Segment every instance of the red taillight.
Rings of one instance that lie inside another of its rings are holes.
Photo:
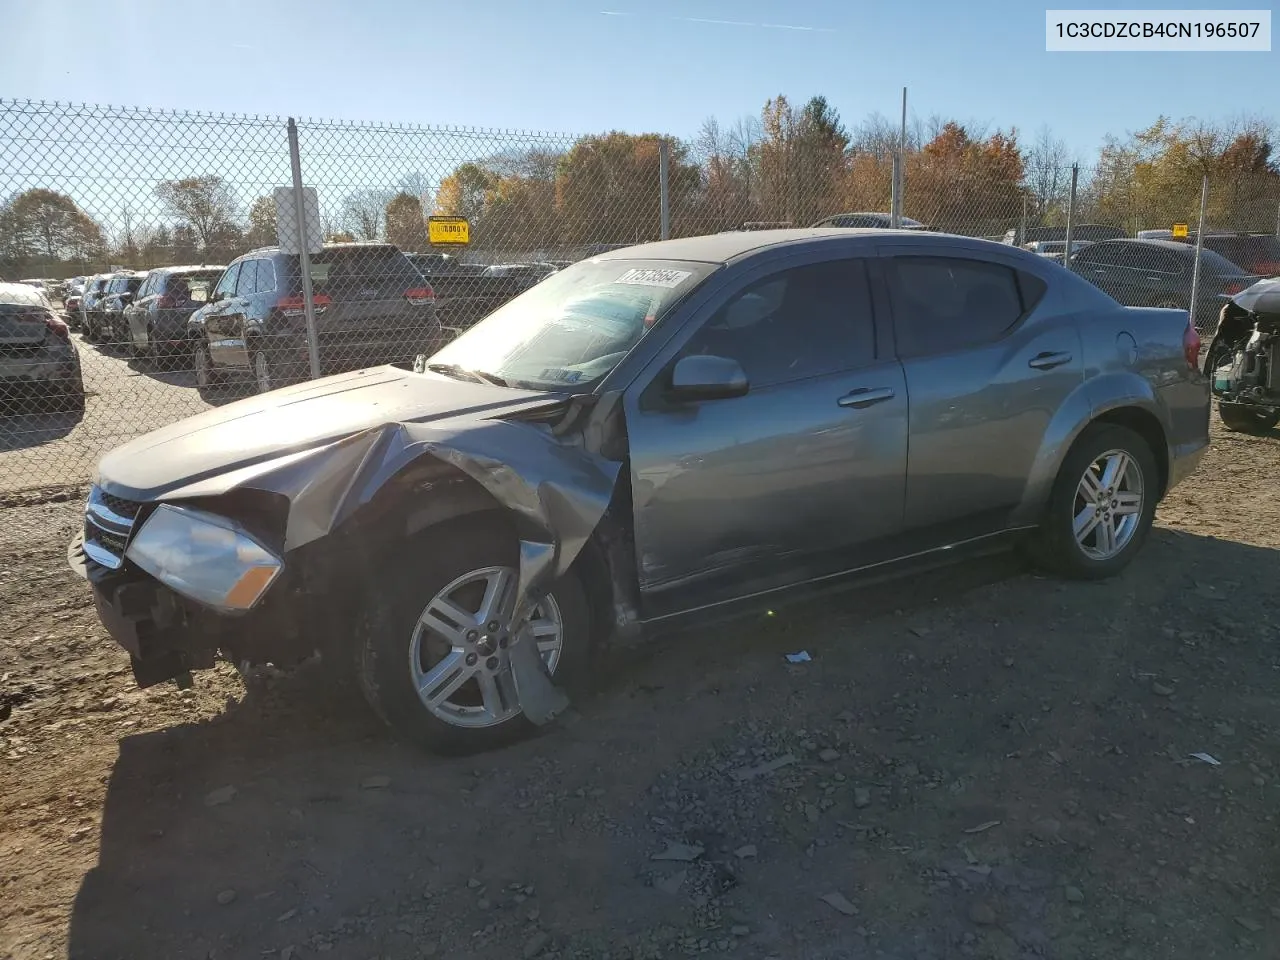
[[[1223,293],[1226,295],[1233,295],[1238,293],[1245,289],[1250,284],[1240,281],[1230,281],[1224,286]]]
[[[48,316],[45,321],[47,329],[60,339],[65,340],[69,340],[69,329],[66,323],[62,320],[53,316]]]
[[[405,291],[404,296],[409,303],[415,305],[422,305],[433,302],[435,298],[435,294],[433,288],[429,286],[412,288]]]
[[[1189,321],[1183,339],[1184,356],[1189,369],[1198,370],[1199,366],[1199,357],[1202,345],[1200,336],[1193,324]]]
[[[304,297],[299,296],[281,298],[278,303],[278,307],[285,316],[301,316],[305,315]],[[313,305],[316,312],[323,312],[331,302],[331,298],[326,294],[313,295]]]

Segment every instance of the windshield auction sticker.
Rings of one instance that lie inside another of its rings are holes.
[[[1157,52],[1180,51],[1271,52],[1271,10],[1046,10],[1046,51],[1069,52]]]
[[[617,283],[670,288],[675,288],[691,275],[691,271],[683,271],[671,269],[633,269],[627,271],[613,282]]]

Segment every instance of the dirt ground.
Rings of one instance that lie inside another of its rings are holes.
[[[1277,812],[1280,808],[1280,439],[1218,434],[1201,472],[1169,496],[1147,549],[1121,578],[1102,584],[1060,583],[1003,559],[697,636],[682,636],[601,665],[600,692],[535,740],[466,761],[434,759],[390,742],[358,701],[306,671],[246,691],[229,669],[199,676],[194,689],[134,690],[125,656],[104,636],[64,558],[80,504],[30,496],[0,512],[0,689],[12,712],[0,726],[0,957],[155,958],[579,958],[623,960],[715,953],[747,958],[1275,958],[1280,942]],[[791,666],[782,654],[804,649],[812,661]]]

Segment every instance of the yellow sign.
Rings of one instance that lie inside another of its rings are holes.
[[[430,243],[434,245],[469,245],[469,222],[465,217],[442,216],[430,216],[428,220],[428,238]]]
[[[1171,233],[1174,238],[1188,238],[1188,223],[1173,223]]]

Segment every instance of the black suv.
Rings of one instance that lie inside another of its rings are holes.
[[[435,352],[440,342],[433,287],[396,246],[382,243],[333,243],[310,257],[318,347],[322,372],[331,373],[390,363],[410,365],[418,354]],[[223,374],[236,371],[252,373],[260,393],[309,376],[309,354],[299,258],[272,247],[249,252],[229,265],[214,288],[209,303],[193,312],[187,326],[198,388],[207,389]]]

